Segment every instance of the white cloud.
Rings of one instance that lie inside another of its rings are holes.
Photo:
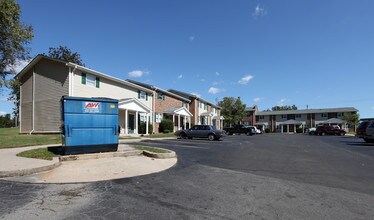
[[[215,72],[215,73],[218,77],[220,74],[219,72]]]
[[[279,106],[284,106],[285,102],[291,101],[285,98],[283,98],[281,99],[277,102],[278,107]]]
[[[208,93],[212,94],[216,94],[225,90],[222,89],[214,87],[210,87],[208,91]]]
[[[148,71],[134,70],[128,73],[129,77],[134,78],[139,78],[143,76],[148,74],[149,73]]]
[[[256,18],[260,16],[264,16],[267,15],[267,11],[264,6],[262,6],[259,4],[257,4],[256,8],[255,6],[255,10],[252,14],[253,17]]]
[[[15,64],[16,65],[11,66],[7,66],[5,69],[5,71],[6,71],[18,74],[31,60],[17,60]]]
[[[254,102],[258,102],[262,100],[262,98],[258,97],[253,99]]]
[[[222,80],[218,81],[216,81],[212,82],[212,85],[217,85],[222,84],[225,82]]]
[[[0,115],[6,115],[7,113],[3,111],[0,111]]]
[[[190,94],[194,95],[198,97],[200,97],[202,96],[198,93],[194,92]]]
[[[248,84],[249,81],[253,79],[253,76],[249,75],[245,76],[238,81],[238,83],[244,85]]]
[[[183,78],[183,75],[181,74],[176,78],[181,79]]]
[[[193,35],[189,37],[189,39],[190,41],[194,41],[195,37],[195,35],[194,37]]]

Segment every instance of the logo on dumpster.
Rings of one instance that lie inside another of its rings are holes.
[[[84,111],[87,112],[91,113],[95,113],[99,112],[99,104],[101,103],[97,102],[85,102],[85,104]]]

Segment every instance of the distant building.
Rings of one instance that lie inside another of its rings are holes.
[[[256,113],[256,121],[255,125],[259,126],[263,129],[269,128],[273,132],[296,132],[296,128],[305,128],[314,127],[320,124],[335,124],[339,125],[343,128],[348,129],[346,122],[341,119],[346,114],[353,114],[358,112],[358,110],[352,107],[346,107],[344,108],[336,108],[314,109],[296,110],[274,111],[264,111]]]
[[[254,107],[247,107],[245,110],[245,115],[243,119],[243,124],[248,126],[252,126],[256,124],[256,113],[258,112],[258,108],[256,104]]]

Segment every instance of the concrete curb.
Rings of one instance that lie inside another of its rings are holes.
[[[140,150],[131,150],[133,151],[114,152],[96,153],[87,154],[73,155],[59,156],[60,161],[71,161],[78,160],[97,159],[101,158],[118,157],[137,156],[142,154],[143,152]]]
[[[18,170],[14,171],[0,171],[0,178],[10,177],[21,176],[29,175],[37,173],[51,170],[61,165],[61,163],[62,162],[58,161],[57,162],[51,165],[43,166],[35,168]]]
[[[145,150],[143,150],[143,155],[154,158],[161,159],[175,158],[176,157],[176,153],[174,151],[168,150],[166,150],[170,152],[168,153],[156,153]]]

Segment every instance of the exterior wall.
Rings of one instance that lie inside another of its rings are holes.
[[[194,100],[191,100],[191,102],[189,106],[189,110],[193,115],[192,119],[191,120],[191,124],[197,125],[198,123],[198,114],[199,116],[198,102],[195,98]]]
[[[20,80],[21,84],[20,89],[20,133],[27,133],[32,131],[33,125],[32,126],[33,120],[33,71],[32,69],[24,75],[23,76]]]
[[[82,75],[81,77],[82,72],[78,70],[74,71],[73,84],[73,96],[84,97],[105,97],[115,99],[135,98],[151,109],[152,109],[152,95],[148,93],[148,100],[144,99],[138,99],[138,89],[128,86],[100,77],[100,83],[99,88],[94,87],[86,84],[82,84]],[[90,74],[89,72],[85,74]]]
[[[60,102],[62,96],[69,94],[69,80],[68,76],[69,70],[63,63],[59,63],[54,61],[43,59],[34,67],[35,77],[35,132],[60,132],[61,121]]]
[[[43,133],[60,132],[61,121],[60,104],[61,97],[68,94],[69,87],[68,68],[62,63],[46,59],[42,59],[28,72],[20,79],[21,85],[21,133],[27,133],[31,132],[36,133]],[[33,88],[33,76],[35,83],[35,88]]]
[[[180,100],[170,96],[164,94],[165,99],[163,100],[157,98],[157,93],[156,91],[155,105],[154,114],[158,113],[162,115],[165,110],[175,107],[183,107],[183,101]],[[159,133],[159,124],[161,123],[156,123],[155,119],[157,118],[154,116],[153,130],[155,133]],[[188,107],[187,108],[188,110]]]

